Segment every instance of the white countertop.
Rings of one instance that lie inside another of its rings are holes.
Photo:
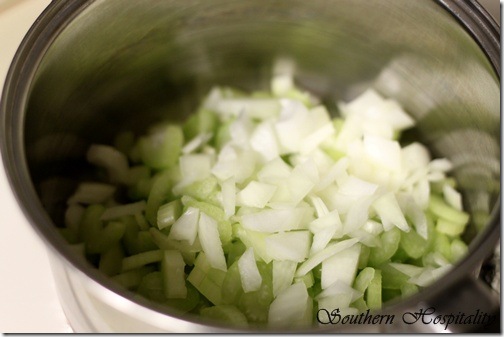
[[[2,165],[0,165],[0,208],[1,212],[0,233],[0,332],[7,333],[21,332],[28,333],[67,333],[72,331],[61,308],[56,291],[46,251],[41,241],[36,235],[22,215],[20,210],[10,190]],[[0,0],[0,89],[1,89],[11,60],[20,42],[27,31],[36,18],[50,2],[50,0]],[[500,21],[499,0],[481,0],[482,5],[487,6],[498,21]]]
[[[36,333],[67,333],[72,331],[61,308],[56,291],[45,247],[22,215],[20,210],[11,192],[2,166],[0,165],[0,280],[0,332],[5,333],[13,332]],[[50,2],[49,0],[0,0],[0,89],[1,89],[11,61],[23,37],[36,18]]]

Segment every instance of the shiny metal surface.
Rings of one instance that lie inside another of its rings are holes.
[[[135,318],[156,330],[210,331],[208,326],[177,318],[173,313],[124,291],[76,257],[54,228],[54,223],[61,224],[63,206],[77,181],[92,175],[84,161],[84,153],[89,143],[110,141],[115,132],[131,129],[141,134],[149,124],[162,119],[183,120],[213,84],[230,85],[246,89],[266,88],[272,74],[291,68],[299,85],[321,96],[330,107],[338,99],[351,99],[370,86],[387,96],[397,99],[417,121],[418,129],[410,134],[428,144],[436,155],[448,157],[455,165],[455,175],[464,193],[465,205],[474,219],[465,237],[472,251],[450,274],[418,295],[387,307],[384,312],[400,313],[426,303],[442,304],[438,300],[448,293],[452,307],[472,306],[467,297],[457,296],[461,284],[478,290],[474,293],[494,310],[500,305],[488,289],[480,289],[473,277],[482,262],[491,252],[499,237],[500,197],[500,40],[494,24],[471,2],[448,1],[356,0],[227,1],[77,0],[72,2],[55,1],[32,29],[15,59],[3,92],[0,131],[3,157],[13,190],[34,228],[44,237],[71,279],[119,314]],[[355,327],[349,329],[383,331],[381,326]],[[394,325],[389,331],[412,330],[411,326]],[[88,329],[98,330],[101,323],[91,322]]]

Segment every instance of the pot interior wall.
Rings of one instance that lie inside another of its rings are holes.
[[[29,168],[35,185],[47,210],[57,224],[61,223],[65,201],[78,181],[93,176],[84,159],[87,146],[91,143],[110,143],[117,131],[131,130],[141,135],[151,123],[162,120],[183,121],[213,84],[230,85],[245,89],[267,89],[272,74],[290,70],[300,86],[321,96],[327,105],[335,109],[335,100],[351,99],[369,87],[398,100],[417,121],[418,128],[405,134],[425,141],[437,156],[446,156],[454,163],[456,176],[463,191],[466,205],[475,220],[466,236],[469,241],[497,204],[500,185],[500,82],[485,55],[466,31],[434,1],[301,0],[260,2],[253,0],[232,1],[220,0],[211,1],[96,0],[84,9],[61,33],[48,49],[36,73],[26,113],[24,134]]]

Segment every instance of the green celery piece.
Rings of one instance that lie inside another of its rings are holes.
[[[79,235],[78,231],[74,230],[75,229],[64,227],[66,228],[58,228],[59,233],[60,233],[69,244],[76,244],[80,242],[79,239]]]
[[[238,260],[241,255],[245,252],[246,248],[246,246],[239,240],[236,241],[229,244],[228,245],[228,251],[227,264],[229,268],[234,262]]]
[[[137,165],[130,168],[128,172],[128,197],[134,200],[143,199],[147,199],[150,189],[151,185],[151,169],[144,165]]]
[[[441,218],[439,218],[436,223],[436,230],[449,236],[454,237],[460,236],[464,231],[466,226],[463,224],[458,223],[454,222]]]
[[[456,180],[452,177],[447,177],[443,179],[435,182],[431,182],[430,184],[431,192],[432,194],[441,195],[443,194],[443,187],[445,184],[451,186],[452,188],[456,188],[457,186]]]
[[[396,252],[394,254],[391,259],[391,261],[396,262],[405,263],[405,262],[410,260],[411,258],[400,245]]]
[[[309,93],[302,91],[297,88],[291,88],[283,95],[281,96],[288,98],[289,98],[300,101],[302,103],[308,108],[313,108],[314,106],[311,101],[311,97]]]
[[[382,276],[381,271],[377,269],[374,274],[374,276],[369,285],[366,292],[366,302],[368,307],[373,310],[381,309],[382,305]]]
[[[371,252],[371,248],[365,245],[361,245],[361,247],[358,264],[358,269],[363,269],[367,267],[368,265],[369,256]]]
[[[86,243],[98,236],[103,227],[102,221],[100,220],[101,216],[105,210],[105,206],[98,204],[94,204],[88,206],[85,210],[79,227],[79,231],[78,235],[80,240]]]
[[[196,113],[190,116],[183,126],[183,130],[185,139],[190,140],[202,133],[214,133],[217,127],[218,123],[218,116],[212,111],[204,108],[200,108]]]
[[[116,244],[106,251],[107,252],[102,253],[100,257],[98,269],[108,276],[113,276],[119,274],[121,271],[121,264],[124,257],[124,250],[120,244]]]
[[[225,214],[223,209],[215,205],[205,202],[196,200],[188,196],[182,197],[182,202],[186,208],[191,207],[198,208],[202,212],[203,212],[217,221],[218,226],[219,236],[222,246],[224,246],[231,242],[232,238],[232,226],[230,221],[226,219]]]
[[[396,289],[396,290],[400,289],[404,284],[408,282],[409,277],[387,263],[379,267],[381,271],[382,279],[382,287],[385,289]]]
[[[316,281],[313,286],[307,289],[308,293],[311,298],[315,298],[316,297],[322,292],[321,283],[320,281]],[[313,302],[318,302],[316,301],[315,301]]]
[[[184,123],[182,127],[184,135],[184,138],[190,140],[197,136],[199,132],[198,130],[199,126],[199,119],[198,114],[193,114],[189,116],[189,117]]]
[[[201,316],[209,318],[228,325],[240,327],[248,327],[248,322],[246,317],[236,306],[223,304],[211,307],[203,308],[200,312]]]
[[[215,305],[221,304],[223,302],[221,294],[222,285],[226,276],[226,272],[218,269],[212,268],[206,258],[205,254],[201,251],[198,255],[194,263],[194,267],[186,280],[193,285],[199,292]]]
[[[355,301],[353,302],[351,306],[355,308],[361,313],[361,312],[365,312],[369,309],[366,302],[362,296]]]
[[[156,262],[160,262],[163,256],[163,250],[152,250],[154,251],[149,251],[130,256],[123,258],[122,263],[121,271],[124,272],[138,268]]]
[[[370,267],[377,267],[385,262],[391,258],[398,249],[401,237],[401,231],[396,227],[392,228],[392,229],[381,234],[380,238],[381,242],[381,247],[372,247],[370,251],[368,263]]]
[[[419,290],[418,286],[415,285],[410,283],[406,283],[402,285],[400,291],[401,289],[401,295],[404,299],[405,298],[409,297],[417,293]]]
[[[193,245],[189,245],[187,242],[175,240],[168,238],[168,234],[153,227],[148,231],[140,233],[145,233],[149,235],[150,239],[153,241],[156,248],[167,250],[176,250],[180,251],[186,264],[189,265],[193,265],[195,261],[195,254],[202,250],[198,240]]]
[[[147,219],[152,226],[156,226],[157,222],[157,213],[160,206],[169,201],[173,199],[172,191],[174,180],[175,170],[165,170],[158,173],[152,178],[153,180],[152,187],[149,194],[147,202],[145,213]]]
[[[452,261],[451,246],[450,240],[446,234],[436,231],[434,239],[434,251],[440,252],[448,261]]]
[[[450,206],[439,196],[435,195],[431,195],[428,208],[432,213],[439,217],[449,221],[463,225],[467,224],[469,220],[469,214],[458,210]]]
[[[161,269],[164,285],[165,296],[170,299],[178,299],[187,297],[187,293],[185,269],[186,264],[183,260],[181,253],[176,250],[165,250],[163,253],[163,257],[161,261]]]
[[[181,216],[182,212],[182,205],[179,198],[160,206],[157,212],[157,227],[160,229],[171,226]]]
[[[428,241],[421,236],[413,229],[408,232],[401,232],[401,237],[400,246],[409,257],[416,259],[424,255],[428,248]]]
[[[120,218],[125,226],[125,232],[122,240],[125,248],[126,253],[129,255],[134,255],[139,253],[158,249],[158,246],[154,242],[149,232],[147,231],[140,231],[139,227],[135,220],[133,216],[125,216]]]
[[[140,154],[143,162],[148,166],[155,169],[165,169],[174,166],[178,161],[184,141],[184,135],[181,126],[175,125],[168,125],[163,130],[145,137],[141,137],[138,142],[140,150]]]
[[[314,277],[312,271],[309,272],[301,277],[298,277],[294,278],[294,282],[304,282],[305,285],[307,289],[311,288],[314,284],[315,282]]]
[[[100,254],[105,252],[111,248],[118,243],[119,243],[125,232],[125,226],[123,222],[117,221],[110,221],[95,237],[91,238],[86,244],[86,253],[91,254]]]
[[[222,297],[223,303],[232,304],[236,304],[244,292],[242,287],[241,278],[238,267],[238,264],[236,260],[227,270],[226,275],[223,282],[222,289]]]
[[[138,287],[141,282],[143,277],[148,274],[154,271],[156,269],[152,266],[146,266],[135,269],[127,271],[117,275],[113,276],[112,279],[117,282],[124,287],[128,289],[134,289]]]
[[[382,301],[384,302],[388,302],[396,299],[400,299],[401,297],[401,291],[398,289],[382,289]]]
[[[466,244],[462,241],[457,238],[452,241],[451,246],[451,257],[452,257],[451,261],[452,263],[456,263],[458,261],[467,254],[468,250],[468,248]]]
[[[137,292],[142,296],[155,302],[162,303],[166,301],[166,298],[164,294],[164,290],[162,277],[162,273],[159,271],[155,271],[144,276],[141,281],[138,287]]]
[[[266,323],[268,318],[268,313],[269,307],[274,298],[273,297],[272,274],[272,264],[267,264],[261,261],[257,261],[257,266],[262,278],[262,283],[259,290],[242,294],[242,295],[237,305],[240,310],[244,313],[250,323]]]
[[[218,129],[217,129],[215,138],[214,143],[215,148],[220,151],[225,144],[228,143],[231,138],[230,131],[230,126],[234,120],[235,119],[232,119],[221,124]]]
[[[217,179],[215,176],[211,176],[205,179],[197,181],[183,188],[179,194],[184,195],[194,198],[198,200],[205,201],[216,199],[215,195],[216,195],[219,189],[219,184]]]
[[[198,291],[190,284],[186,283],[187,289],[187,297],[184,299],[167,299],[164,303],[168,306],[176,309],[183,313],[189,312],[195,308],[198,304],[200,300],[200,295]]]
[[[190,284],[186,282],[187,290],[187,297],[183,299],[167,299],[164,294],[164,290],[162,276],[161,272],[155,271],[144,276],[136,291],[142,296],[155,302],[162,303],[183,313],[186,313],[192,310],[198,305],[200,298],[198,291]]]
[[[321,280],[322,266],[321,264],[319,265],[313,269],[312,268],[313,277],[318,280],[320,281]],[[364,245],[361,246],[364,247]],[[361,251],[362,253],[362,250]]]
[[[268,235],[267,233],[264,233],[246,229],[241,225],[241,224],[237,223],[233,225],[233,228],[236,234],[235,234],[244,244],[247,248],[252,247],[256,256],[257,257],[261,258],[264,262],[268,263],[272,260],[268,253],[266,248],[265,239]]]
[[[375,269],[374,269],[370,267],[367,267],[362,270],[358,274],[355,279],[353,288],[358,291],[364,293],[368,287],[374,277],[375,273]]]

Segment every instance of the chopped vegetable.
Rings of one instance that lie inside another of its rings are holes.
[[[255,92],[248,95],[235,89],[219,87],[212,89],[195,113],[183,125],[161,124],[153,126],[149,133],[136,139],[131,131],[118,135],[114,146],[93,144],[87,153],[88,161],[106,173],[103,182],[82,182],[69,199],[61,233],[104,273],[125,287],[153,301],[169,306],[183,313],[192,312],[222,324],[244,327],[258,325],[291,329],[315,324],[315,309],[339,310],[342,315],[380,309],[388,300],[410,296],[428,286],[451,268],[469,249],[461,238],[471,218],[463,208],[463,196],[457,189],[456,181],[447,175],[454,165],[446,158],[432,158],[427,148],[419,142],[401,143],[401,132],[414,126],[414,121],[395,100],[382,98],[376,91],[369,89],[351,102],[338,104],[340,116],[331,119],[332,113],[313,96],[296,88],[292,76],[282,75],[272,79],[271,92]]]

